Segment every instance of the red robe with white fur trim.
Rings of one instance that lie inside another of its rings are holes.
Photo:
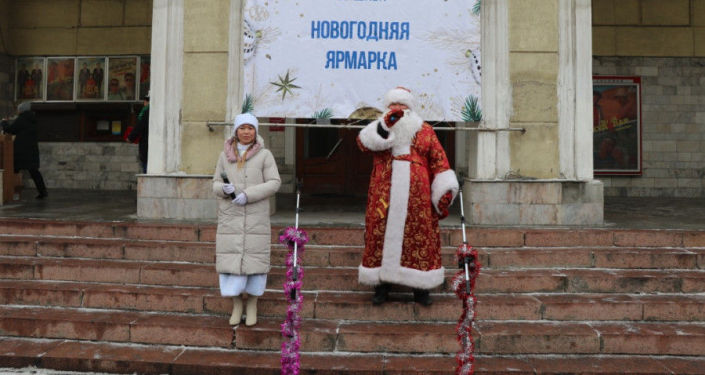
[[[450,169],[448,159],[432,127],[410,110],[406,110],[404,116],[391,128],[387,128],[382,118],[372,122],[361,131],[358,137],[358,145],[364,151],[374,151],[373,166],[370,182],[366,212],[365,249],[359,271],[359,283],[374,285],[382,283],[393,283],[421,289],[430,289],[444,283],[444,270],[441,260],[438,202],[446,192],[451,192],[454,198],[458,191],[458,183],[454,171]],[[378,127],[390,132],[386,139],[379,135]]]

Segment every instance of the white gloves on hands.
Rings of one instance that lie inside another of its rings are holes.
[[[244,206],[247,202],[247,196],[243,193],[242,192],[238,194],[237,195],[232,201],[232,203],[239,204],[237,205]]]
[[[235,189],[234,185],[227,183],[228,184],[224,184],[222,188],[223,192],[227,195],[234,193]]]
[[[243,206],[247,203],[247,197],[244,192],[239,192],[231,202],[238,205]],[[232,195],[235,191],[235,188],[233,184],[227,183],[223,185],[222,189],[224,193],[224,194],[232,196]]]

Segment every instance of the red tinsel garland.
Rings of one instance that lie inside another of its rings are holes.
[[[452,281],[452,287],[458,297],[462,300],[463,306],[463,312],[458,322],[456,329],[458,339],[461,349],[456,356],[457,364],[456,375],[470,375],[474,374],[474,352],[475,346],[472,333],[476,312],[475,306],[477,301],[474,292],[476,279],[480,270],[477,251],[465,243],[458,248],[456,255],[461,269],[454,277]],[[466,282],[465,266],[466,260],[468,267],[468,281]],[[466,290],[469,282],[470,291]]]
[[[289,250],[286,262],[287,266],[286,280],[284,284],[284,291],[288,302],[287,315],[285,320],[281,327],[282,336],[283,336],[281,361],[283,375],[298,375],[300,370],[300,354],[299,356],[300,342],[299,331],[301,321],[300,312],[303,302],[303,296],[301,292],[303,280],[303,268],[300,264],[304,250],[304,246],[308,241],[308,237],[305,231],[299,229],[294,227],[288,227],[280,237],[280,242],[288,246]],[[296,244],[297,255],[297,266],[294,271],[294,249]]]

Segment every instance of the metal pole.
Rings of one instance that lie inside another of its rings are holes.
[[[467,254],[467,241],[465,227],[465,222],[463,201],[462,188],[463,183],[462,180],[460,184],[459,195],[459,199],[461,214],[460,218],[461,220],[461,225],[463,245],[463,252]],[[469,257],[465,256],[464,259],[464,265],[465,277],[466,291],[469,296],[471,289],[470,285],[469,268],[468,264],[469,262]]]
[[[300,208],[300,197],[301,193],[302,181],[298,179],[296,184],[297,188],[296,204],[295,217],[295,230],[298,231],[299,216]],[[298,279],[298,267],[297,263],[298,249],[298,242],[294,241],[293,257],[292,272],[293,273],[292,278],[295,283]],[[291,297],[292,301],[296,301],[296,289],[292,287],[291,292]]]
[[[350,129],[361,129],[365,127],[365,125],[355,125],[368,120],[359,120],[353,123],[349,124],[305,124],[277,123],[260,122],[258,126],[271,127],[282,127],[305,128],[316,128],[320,129],[325,128]],[[524,128],[496,128],[476,127],[455,126],[451,127],[434,127],[434,131],[466,131],[489,132],[504,132],[504,131],[525,133],[526,129]],[[214,131],[214,126],[229,126],[233,124],[226,122],[207,122],[206,124],[210,131]],[[477,122],[463,122],[462,125],[471,125],[482,124]]]

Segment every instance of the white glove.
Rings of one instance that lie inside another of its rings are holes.
[[[247,196],[243,193],[242,192],[238,194],[237,195],[232,201],[232,203],[239,204],[237,205],[244,206],[247,202]]]
[[[233,185],[229,183],[223,185],[222,189],[225,194],[228,195],[234,192],[235,190],[235,189],[234,185]]]

